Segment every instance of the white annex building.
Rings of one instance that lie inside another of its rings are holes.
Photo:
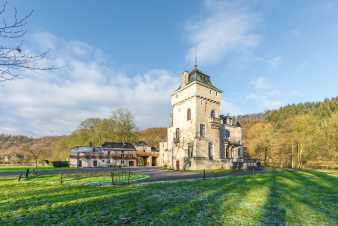
[[[163,166],[179,170],[192,169],[190,170],[205,169],[228,168],[236,167],[239,164],[245,167],[249,163],[244,158],[244,149],[241,143],[241,128],[239,122],[235,121],[233,117],[220,115],[222,91],[215,87],[208,76],[195,67],[191,72],[182,72],[180,85],[171,96],[171,111],[170,125],[167,132],[167,140],[160,143],[159,163]]]

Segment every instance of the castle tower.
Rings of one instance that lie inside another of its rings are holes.
[[[220,136],[220,129],[221,125],[220,116],[220,107],[222,91],[215,87],[212,83],[209,76],[202,72],[196,67],[190,72],[185,72],[181,73],[181,79],[179,88],[171,95],[171,121],[168,130],[168,140],[166,146],[166,151],[164,159],[168,166],[178,170],[185,169],[195,169],[208,167],[202,164],[206,164],[212,160],[218,160],[222,157],[220,143],[222,143]]]

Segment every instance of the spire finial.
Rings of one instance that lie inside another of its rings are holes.
[[[197,64],[197,47],[195,47],[194,50],[194,69],[197,69],[198,65]]]

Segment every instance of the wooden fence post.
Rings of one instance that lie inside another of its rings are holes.
[[[203,179],[206,179],[206,170],[204,168],[203,173]]]
[[[111,177],[112,185],[114,185],[114,171],[111,172]]]
[[[18,182],[20,182],[22,177],[22,174],[20,173],[18,178]]]
[[[117,171],[117,181],[119,184],[120,180],[120,168],[118,166]]]
[[[62,186],[63,182],[63,174],[61,172],[60,177],[60,183]]]
[[[117,181],[117,185],[120,181],[120,170],[118,166],[116,170],[118,171],[116,171],[117,173],[117,178],[116,176]]]
[[[130,184],[130,169],[129,167],[128,174],[128,184]]]

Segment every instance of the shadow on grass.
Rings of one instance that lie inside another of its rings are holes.
[[[190,193],[188,195],[184,195],[184,199],[179,200],[175,201],[180,205],[168,206],[163,206],[155,217],[155,222],[158,222],[162,225],[177,225],[177,221],[178,222],[183,225],[216,225],[217,222],[223,222],[224,209],[222,207],[224,201],[224,197],[227,192],[233,192],[233,190],[240,182],[240,180],[217,180],[213,181],[201,182],[196,186],[201,186],[201,189],[192,191],[186,190]],[[153,222],[150,217],[148,223]]]
[[[279,186],[284,195],[284,203],[287,203],[288,199],[293,201],[288,203],[288,207],[295,218],[307,218],[303,220],[315,225],[319,223],[326,225],[337,225],[338,220],[337,216],[338,190],[337,178],[320,172],[308,171],[302,171],[290,170],[282,174],[279,174],[280,181]],[[311,210],[314,217],[309,214],[307,216],[298,209],[300,205],[303,205]],[[297,184],[299,186],[291,186],[287,183],[287,179]],[[317,220],[322,217],[324,219]],[[328,222],[323,222],[325,220]]]
[[[271,181],[268,183],[270,183],[269,188],[269,193],[267,199],[263,208],[264,213],[263,214],[263,222],[261,222],[265,225],[285,225],[287,224],[286,219],[286,213],[285,209],[281,207],[280,203],[280,199],[281,193],[278,189],[277,179],[276,178],[275,172],[272,172]]]
[[[18,215],[9,216],[3,220],[3,224],[19,224],[26,223],[35,225],[46,224],[57,224],[76,225],[83,224],[92,225],[96,224],[119,225],[183,225],[194,225],[198,224],[207,225],[211,225],[223,224],[223,219],[227,206],[224,206],[224,202],[227,201],[227,205],[231,205],[236,206],[250,189],[261,185],[254,180],[249,180],[248,184],[244,186],[243,183],[244,178],[234,178],[188,182],[181,182],[170,184],[156,184],[144,186],[135,186],[103,188],[84,188],[70,187],[71,190],[64,193],[58,193],[50,195],[46,194],[37,196],[35,201],[33,196],[23,204],[18,200],[10,205],[26,208],[32,207],[31,211],[23,212]],[[236,193],[237,195],[235,199],[229,200],[225,200],[225,194]],[[243,184],[239,192],[237,189]],[[48,202],[55,205],[48,206]]]
[[[166,183],[109,187],[59,186],[54,187],[49,185],[36,191],[23,191],[22,195],[4,205],[0,205],[0,225],[13,225],[17,224],[46,225],[60,224],[71,225],[201,225],[227,225],[250,224],[277,225],[296,224],[300,225],[308,223],[318,224],[323,219],[297,221],[291,222],[289,217],[295,217],[289,212],[303,211],[297,209],[301,203],[325,216],[324,220],[328,219],[326,224],[331,224],[337,221],[334,208],[337,188],[330,188],[336,183],[337,178],[316,173],[311,176],[312,172],[305,174],[295,171],[285,171],[281,172],[270,172],[263,175],[225,178],[186,182]],[[252,201],[245,200],[263,187],[264,192],[258,193],[263,195],[267,194],[266,201],[258,200],[259,205],[251,205]],[[330,207],[319,207],[319,200]],[[317,178],[325,183],[316,183]],[[259,208],[247,210],[253,206]],[[316,193],[317,197],[310,197]],[[301,196],[308,192],[307,196]],[[236,217],[242,218],[236,221]]]

